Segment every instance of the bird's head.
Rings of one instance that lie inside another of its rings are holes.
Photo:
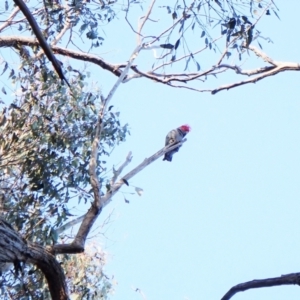
[[[187,133],[191,131],[191,127],[188,125],[186,124],[179,127],[182,131],[183,131]]]

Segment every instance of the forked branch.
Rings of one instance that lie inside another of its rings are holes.
[[[83,216],[76,219],[79,223],[83,219],[79,230],[75,238],[72,243],[68,244],[58,244],[53,246],[52,252],[56,254],[65,253],[79,253],[84,251],[85,239],[96,219],[96,218],[105,206],[111,201],[113,197],[120,189],[124,184],[128,183],[130,179],[136,175],[149,165],[165,154],[165,153],[174,149],[181,146],[186,140],[186,138],[179,143],[164,147],[150,157],[145,159],[145,160],[111,186],[109,190],[101,198],[101,206],[97,209],[98,214],[95,214],[95,203],[93,203],[87,213]],[[75,225],[73,220],[72,222],[72,225]],[[65,224],[66,228],[69,226]],[[81,233],[84,232],[84,234]]]

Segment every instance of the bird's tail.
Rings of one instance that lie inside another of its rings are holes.
[[[168,155],[166,154],[168,153],[166,153],[163,159],[164,162],[165,160],[171,162],[172,160],[172,156]]]

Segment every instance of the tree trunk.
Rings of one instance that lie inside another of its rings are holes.
[[[60,265],[52,254],[51,254],[43,247],[37,244],[29,243],[24,240],[14,229],[11,225],[2,219],[0,219],[0,263],[14,263],[15,267],[20,262],[31,263],[37,266],[45,276],[48,284],[52,299],[63,300],[68,299],[68,295],[64,272]]]

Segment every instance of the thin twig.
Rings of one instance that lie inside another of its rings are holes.
[[[128,13],[130,5],[129,0],[127,0],[127,7],[125,15],[125,19],[126,21],[129,25],[133,32],[139,35],[141,34],[135,30],[128,19]]]
[[[140,40],[141,32],[142,30],[151,13],[156,0],[152,0],[152,3],[151,3],[147,12],[143,19],[142,23],[139,25],[138,32],[138,44],[141,44],[141,38]]]
[[[113,176],[110,182],[111,187],[116,181],[118,177],[126,166],[131,162],[132,158],[132,152],[130,151],[127,156],[125,161],[117,170],[113,170],[114,175]]]
[[[0,32],[5,28],[11,24],[13,22],[11,22],[13,19],[17,14],[20,10],[21,9],[17,6],[12,12],[10,16],[8,18],[6,22],[4,22],[4,24],[0,26]]]

